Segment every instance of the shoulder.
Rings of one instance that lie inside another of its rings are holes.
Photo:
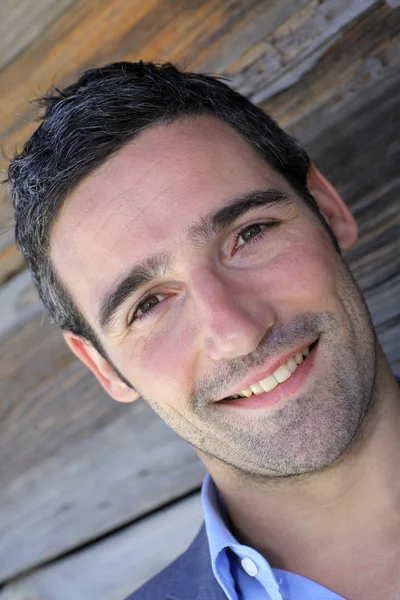
[[[165,568],[141,587],[124,600],[164,600],[167,596],[167,591],[171,573],[179,564],[180,557]]]
[[[186,594],[191,586],[196,591],[199,578],[204,583],[209,577],[209,573],[213,577],[207,539],[204,523],[187,550],[159,573],[140,588],[131,594],[126,600],[165,600],[172,592],[179,598],[179,589],[186,589]]]

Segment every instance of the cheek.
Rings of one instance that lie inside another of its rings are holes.
[[[305,242],[303,238],[296,243],[290,243],[269,267],[269,272],[266,276],[268,283],[268,289],[271,295],[271,300],[278,295],[284,298],[295,306],[299,312],[303,310],[318,310],[332,301],[337,291],[340,259],[336,251],[322,235],[317,233],[311,242]]]
[[[169,397],[173,397],[179,394],[185,393],[186,387],[189,383],[192,369],[190,359],[193,355],[193,346],[191,336],[179,326],[167,335],[150,336],[143,344],[138,354],[138,371],[140,379],[144,383],[143,387],[156,398]]]

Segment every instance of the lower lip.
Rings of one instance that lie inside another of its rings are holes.
[[[218,402],[218,405],[239,407],[245,409],[255,409],[263,407],[271,407],[276,405],[296,394],[303,385],[313,367],[319,343],[317,343],[309,354],[298,367],[294,373],[285,381],[272,390],[258,395],[253,395],[248,398],[242,398]]]

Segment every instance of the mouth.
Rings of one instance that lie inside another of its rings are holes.
[[[262,395],[266,396],[276,388],[278,389],[286,382],[293,377],[299,367],[305,363],[311,362],[308,357],[312,353],[318,342],[319,338],[297,353],[290,357],[287,361],[283,363],[270,375],[260,380],[253,383],[248,387],[233,395],[224,398],[217,402],[227,403],[235,401],[239,401],[244,398],[248,399],[254,396]],[[302,367],[301,371],[305,370]]]

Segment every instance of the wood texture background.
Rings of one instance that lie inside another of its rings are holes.
[[[227,75],[233,87],[251,97],[303,143],[322,172],[335,184],[359,224],[359,241],[346,257],[368,303],[381,342],[394,370],[400,374],[400,175],[400,12],[399,3],[368,0],[239,0],[149,0],[145,3],[135,0],[2,0],[0,7],[0,139],[5,155],[11,156],[34,129],[35,108],[28,102],[54,84],[67,85],[84,69],[116,60],[170,60],[188,69]],[[168,429],[141,400],[130,407],[113,402],[68,350],[60,333],[48,324],[13,240],[11,201],[4,192],[0,199],[0,368],[0,564],[0,600],[121,599],[178,554],[189,543],[201,521],[198,491],[204,472],[192,449]],[[6,169],[7,161],[3,157],[0,169]]]

